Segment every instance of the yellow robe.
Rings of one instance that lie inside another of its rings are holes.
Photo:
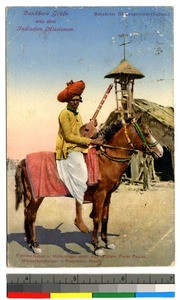
[[[83,153],[87,153],[88,151],[88,146],[90,145],[91,139],[89,138],[84,137],[80,136],[79,128],[83,125],[82,120],[80,114],[74,115],[74,113],[66,108],[60,113],[58,118],[59,124],[59,129],[56,144],[56,159],[59,160],[63,158],[66,158],[68,154],[69,153],[73,151],[78,151]]]

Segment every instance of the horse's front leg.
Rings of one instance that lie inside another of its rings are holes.
[[[102,223],[101,232],[101,237],[102,241],[106,244],[106,248],[108,244],[107,231],[108,224],[109,214],[109,204],[106,204],[104,208],[103,209],[103,213],[102,220],[101,225]]]
[[[93,221],[94,225],[93,234],[91,240],[91,242],[94,247],[94,254],[98,256],[104,256],[105,254],[103,250],[99,247],[98,236],[99,230],[101,223],[103,207],[104,203],[104,199],[105,197],[98,195],[98,196],[96,199],[96,200],[93,205]]]
[[[109,244],[109,242],[107,236],[108,221],[109,217],[109,213],[110,199],[111,195],[108,195],[105,201],[104,207],[103,208],[102,221],[101,234],[101,238],[104,243],[105,243],[106,247],[106,248],[110,249],[114,249],[117,247],[113,244]]]
[[[34,202],[34,200],[31,200],[31,201],[25,209],[24,213],[25,215],[24,228],[25,226],[25,234],[27,241],[29,247],[32,248],[33,252],[39,254],[43,252],[39,246],[39,244],[36,235],[35,223],[38,209],[43,200],[43,198],[41,198],[36,201],[38,202]]]

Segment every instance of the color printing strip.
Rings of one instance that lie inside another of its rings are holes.
[[[134,292],[136,293],[131,292],[127,292],[121,293],[123,292],[111,293],[80,293],[82,292],[76,293],[46,293],[26,292],[8,292],[7,298],[15,298],[13,299],[21,298],[27,299],[29,298],[33,299],[34,298],[38,299],[43,298],[51,298],[68,299],[75,298],[79,299],[88,298],[90,299],[95,298],[174,298],[175,296],[175,292]]]

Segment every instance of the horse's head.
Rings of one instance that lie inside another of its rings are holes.
[[[138,150],[142,151],[144,153],[152,155],[155,158],[161,158],[163,155],[163,149],[161,145],[156,140],[153,136],[149,127],[146,125],[141,124],[141,118],[140,118],[136,121],[135,119],[131,120],[129,124],[125,126],[125,134],[129,144],[135,149]]]

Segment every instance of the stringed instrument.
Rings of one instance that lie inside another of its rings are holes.
[[[113,84],[110,84],[103,97],[99,105],[90,121],[90,122],[84,125],[80,128],[80,132],[81,136],[85,137],[89,137],[89,138],[93,137],[93,136],[96,132],[95,121],[100,110],[105,101],[113,86]]]

